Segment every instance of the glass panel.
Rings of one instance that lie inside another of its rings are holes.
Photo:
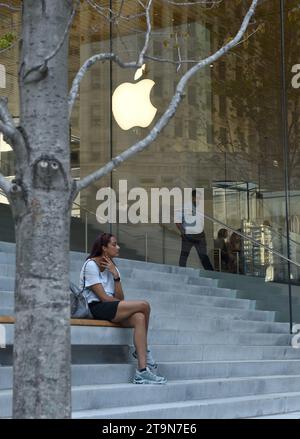
[[[286,71],[286,98],[287,102],[286,115],[287,134],[286,139],[288,176],[289,188],[288,208],[289,220],[289,244],[290,258],[300,263],[300,210],[299,206],[300,196],[300,152],[299,147],[300,133],[299,129],[300,109],[300,78],[299,53],[300,45],[298,37],[297,39],[300,14],[297,2],[293,0],[285,3],[285,44],[284,63]],[[290,269],[291,271],[291,280],[294,285],[292,290],[293,294],[293,318],[294,322],[300,322],[300,268],[292,265]]]
[[[280,2],[262,2],[245,36],[237,47],[219,60],[199,72],[188,84],[185,97],[175,116],[153,144],[124,163],[110,174],[80,194],[73,209],[71,241],[73,249],[86,251],[100,231],[111,231],[117,235],[123,257],[179,265],[182,241],[172,217],[169,223],[151,221],[151,206],[149,200],[148,223],[127,223],[120,220],[127,206],[118,204],[117,224],[100,224],[95,216],[101,200],[97,199],[98,189],[111,186],[117,193],[117,201],[121,201],[119,182],[126,179],[127,193],[134,188],[144,189],[149,198],[153,188],[205,188],[205,213],[219,221],[206,219],[204,225],[208,257],[224,283],[226,275],[239,274],[231,284],[238,288],[238,282],[252,288],[258,278],[278,282],[271,300],[266,285],[261,306],[271,309],[277,300],[280,319],[287,320],[288,312],[287,290],[288,268],[283,259],[235,233],[239,231],[280,253],[300,261],[299,167],[298,134],[300,68],[297,63],[299,10],[296,0],[286,3],[285,60],[281,51]],[[222,2],[215,8],[206,8],[200,5],[180,6],[155,0],[151,14],[153,27],[146,65],[138,79],[134,69],[122,69],[115,63],[107,61],[93,66],[83,80],[70,123],[72,173],[74,178],[83,178],[146,136],[167,108],[179,80],[190,65],[180,60],[202,59],[215,51],[237,32],[251,1]],[[132,60],[144,45],[146,23],[141,2],[101,1],[100,15],[94,2],[82,2],[70,34],[69,85],[83,62],[96,53],[113,51],[124,61]],[[19,117],[17,75],[18,43],[10,51],[0,52],[0,96],[9,95],[9,106],[15,118]],[[16,42],[19,34],[20,15],[1,8],[1,37],[9,38],[12,29]],[[4,174],[12,179],[14,172],[12,151],[0,138],[0,169]],[[287,70],[287,130],[289,150],[285,149],[283,127],[282,62]],[[130,83],[130,97],[123,102],[114,99],[120,87]],[[203,268],[194,246],[186,263],[189,267]],[[300,270],[292,267],[292,282],[299,282]],[[123,105],[120,117],[111,113],[115,101],[117,110]],[[147,122],[144,112],[147,105],[152,113]],[[143,122],[129,119],[135,111],[134,117],[143,117]],[[288,168],[289,188],[286,187],[285,173]],[[222,224],[228,225],[233,230],[226,233]],[[145,92],[145,105],[138,106]],[[114,15],[111,25],[106,17]],[[225,243],[227,256],[221,252]],[[6,202],[0,193],[0,203]],[[202,276],[212,274],[202,270]],[[128,200],[129,208],[135,200]],[[153,107],[149,106],[149,95]]]

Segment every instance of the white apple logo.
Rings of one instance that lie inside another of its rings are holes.
[[[150,93],[152,88],[155,84],[155,82],[149,79],[145,79],[137,83],[124,83],[117,87],[112,98],[112,109],[114,117],[119,126],[124,130],[128,130],[136,126],[145,128],[149,126],[153,120],[158,109],[152,105],[150,98]],[[145,70],[145,64],[139,69],[138,69],[133,80],[138,80],[143,74]]]

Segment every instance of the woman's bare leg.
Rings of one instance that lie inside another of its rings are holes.
[[[112,322],[117,323],[121,322],[122,320],[127,319],[137,312],[142,312],[145,316],[145,323],[146,331],[148,332],[149,321],[151,309],[149,303],[145,301],[128,301],[124,300],[119,303],[116,315]]]
[[[134,327],[134,343],[136,350],[138,358],[138,369],[142,369],[147,367],[146,353],[147,345],[147,335],[145,321],[145,316],[142,312],[137,312],[127,319],[123,320],[119,322],[121,326],[126,327]]]
[[[144,320],[145,324],[146,336],[147,338],[149,323],[151,308],[148,302],[144,301],[121,301],[118,306],[117,312],[115,318],[111,321],[115,323],[120,323],[126,319],[128,319],[136,313],[140,313],[144,314],[145,318]],[[146,349],[149,347],[146,345]]]

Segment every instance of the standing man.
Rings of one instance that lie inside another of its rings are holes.
[[[176,222],[176,225],[179,230],[181,234],[182,241],[180,258],[179,262],[179,266],[186,267],[187,260],[190,253],[192,247],[195,247],[199,257],[204,269],[209,270],[214,270],[212,265],[207,254],[207,247],[205,234],[204,229],[204,217],[202,213],[201,218],[200,225],[195,234],[194,229],[196,222],[195,216],[197,212],[196,207],[197,193],[196,189],[193,189],[192,194],[192,209],[185,204],[180,214],[182,222]],[[189,229],[193,230],[194,233],[189,233]]]

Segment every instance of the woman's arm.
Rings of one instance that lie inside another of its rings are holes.
[[[116,283],[115,281],[115,297],[119,300],[124,300],[124,293],[122,287],[121,281],[117,281]],[[118,275],[119,277],[119,274]]]
[[[102,285],[100,284],[96,284],[89,287],[91,288],[91,289],[96,296],[103,302],[113,302],[119,300],[121,300],[114,297],[110,296],[106,294]]]
[[[109,258],[104,256],[101,265],[108,269],[112,274],[114,279],[118,279],[120,278],[120,274],[116,266],[113,261]],[[114,293],[115,297],[119,300],[124,300],[124,294],[120,280],[118,280],[114,282]]]

